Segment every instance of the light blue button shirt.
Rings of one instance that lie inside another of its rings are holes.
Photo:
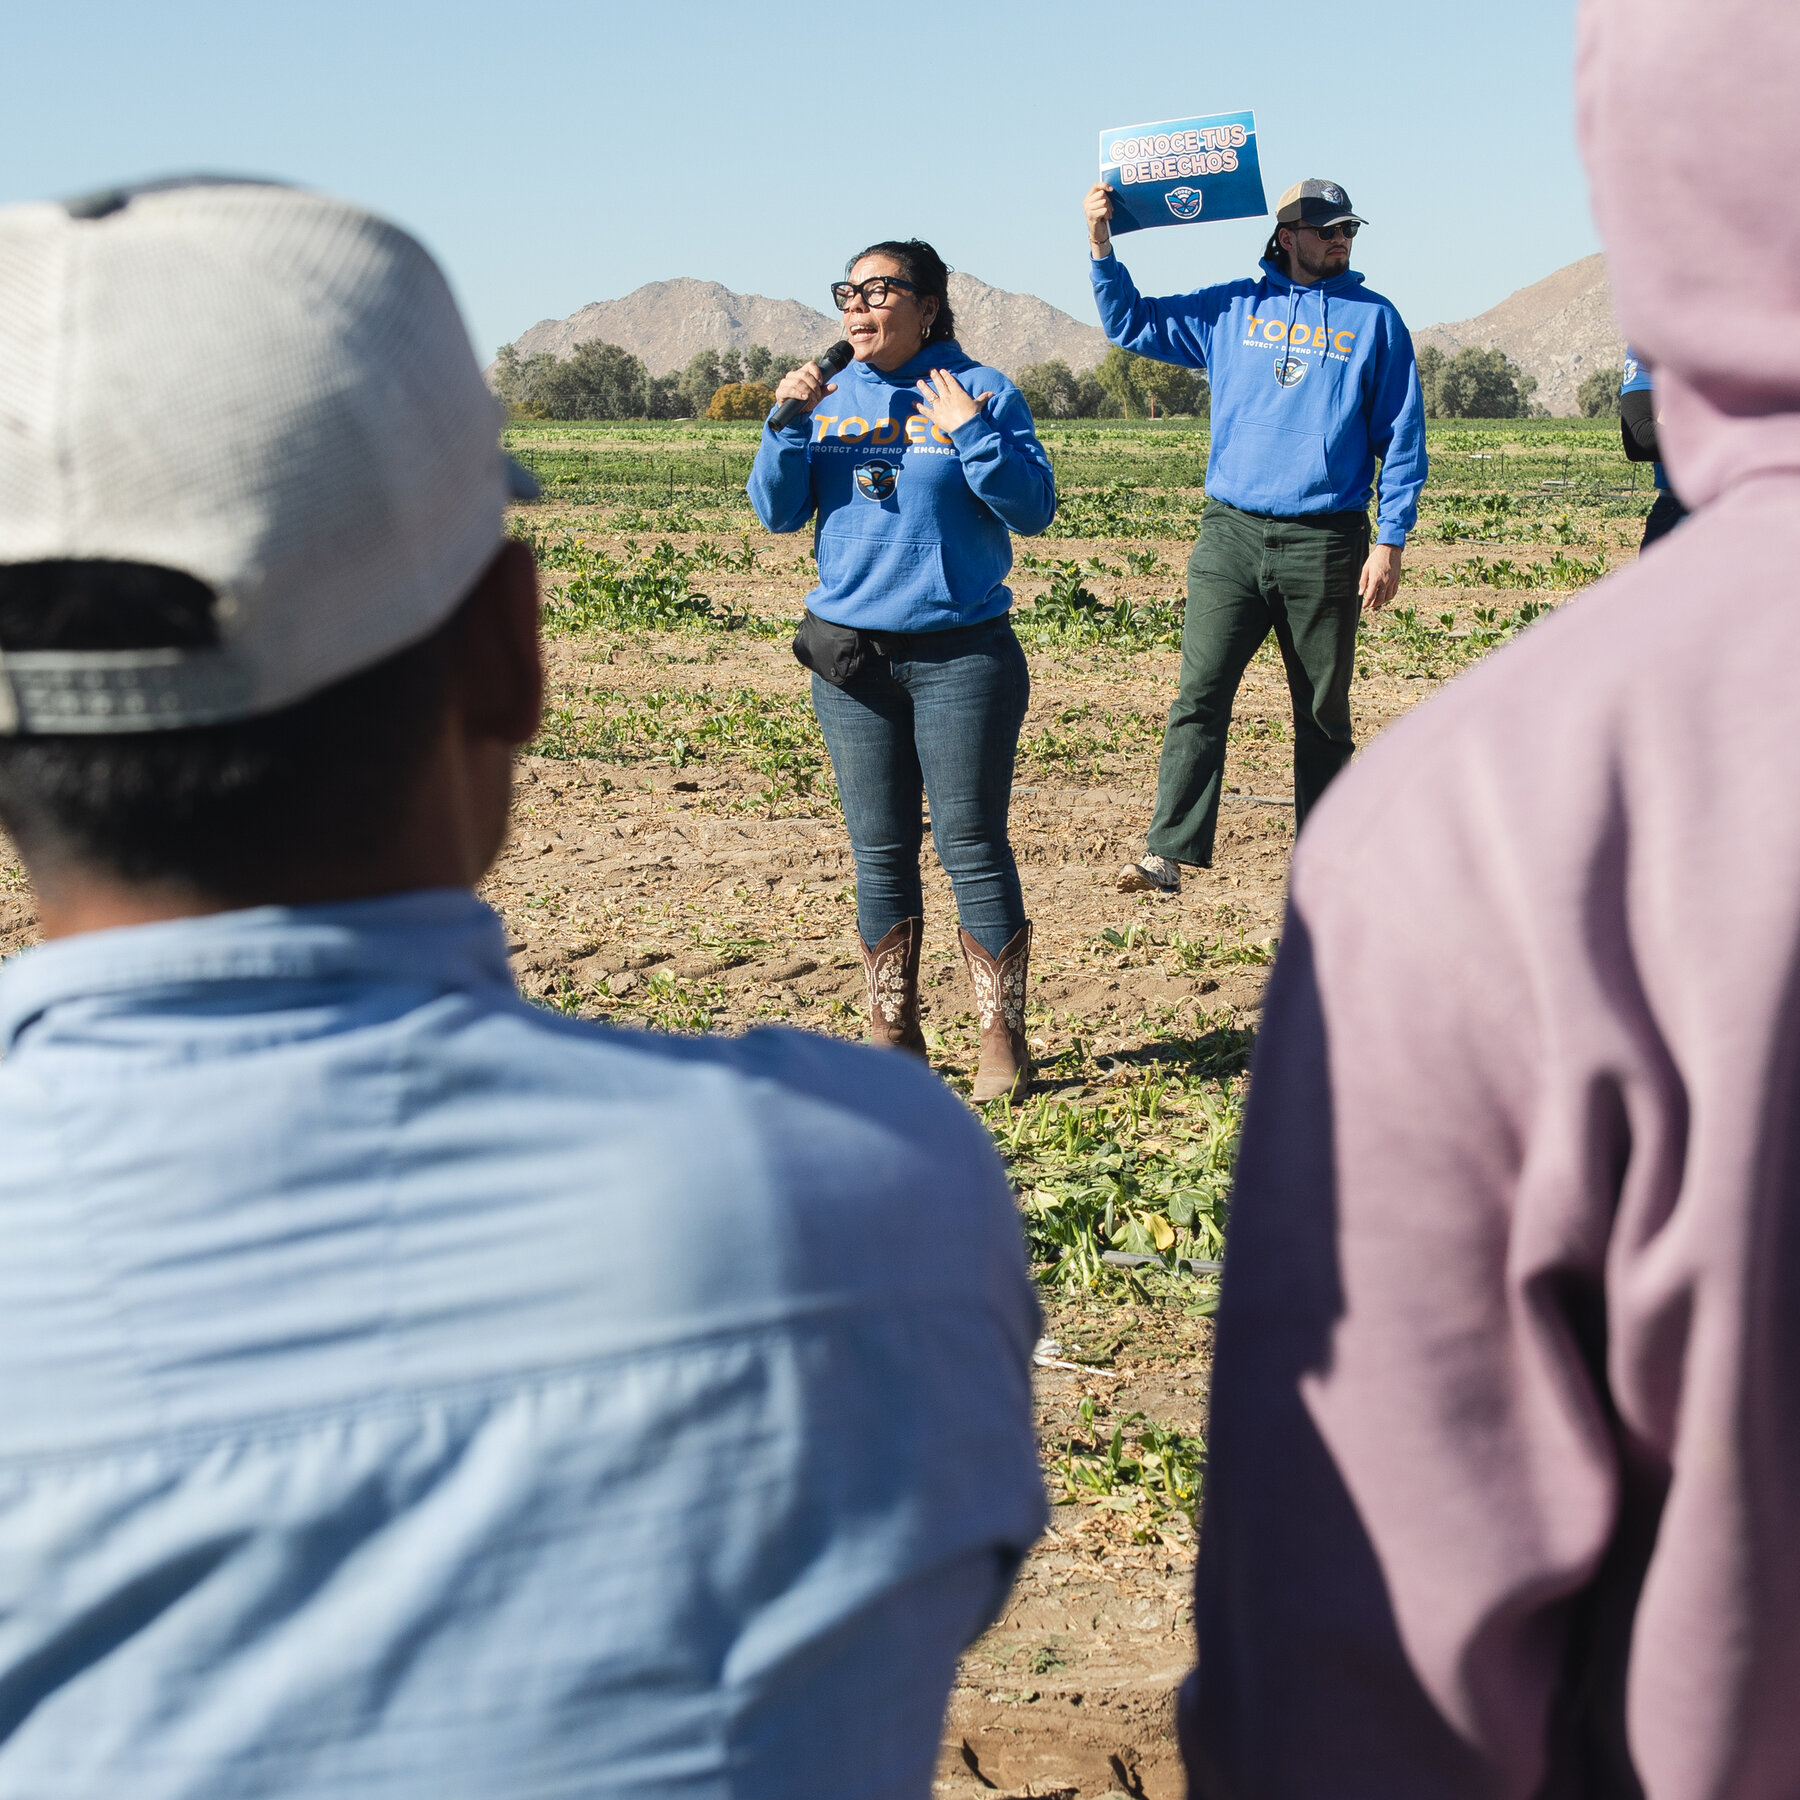
[[[956,1654],[994,1614],[1045,1513],[1030,1420],[1029,1365],[1038,1317],[1004,1174],[976,1119],[910,1058],[778,1030],[704,1041],[613,1032],[546,1014],[515,995],[496,918],[466,893],[430,892],[341,907],[250,911],[80,936],[22,952],[0,974],[0,1800],[396,1799],[560,1800],[565,1796],[926,1796]]]

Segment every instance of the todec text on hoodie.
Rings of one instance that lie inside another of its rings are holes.
[[[1272,262],[1263,261],[1261,278],[1222,283],[1170,298],[1143,299],[1117,257],[1089,260],[1100,318],[1110,342],[1149,358],[1207,371],[1211,390],[1211,446],[1205,480],[1207,495],[1243,511],[1285,517],[1367,510],[1377,457],[1382,459],[1376,542],[1403,546],[1427,472],[1423,401],[1410,337],[1396,309],[1351,271],[1312,285],[1296,285]]]
[[[952,341],[929,347],[890,374],[855,362],[835,377],[836,390],[784,430],[764,429],[747,489],[757,515],[771,532],[793,532],[813,516],[820,585],[806,598],[809,611],[833,623],[872,631],[924,632],[974,624],[1009,611],[1010,530],[1028,535],[1043,531],[1055,515],[1054,477],[1025,401],[1004,375],[971,359]],[[975,417],[947,435],[923,416],[916,381],[938,368],[949,370],[971,395],[992,394]]]

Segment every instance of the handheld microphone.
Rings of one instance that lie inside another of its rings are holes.
[[[827,381],[853,360],[854,351],[847,340],[841,340],[816,359],[821,374]],[[771,429],[779,430],[787,425],[805,409],[805,403],[791,398],[782,402],[769,417],[768,424]]]

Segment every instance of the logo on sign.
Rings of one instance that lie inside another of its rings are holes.
[[[855,482],[858,490],[864,497],[877,502],[884,501],[892,496],[896,488],[897,472],[895,466],[884,460],[877,459],[860,463],[855,472]]]
[[[1197,218],[1201,213],[1203,205],[1203,196],[1200,190],[1185,185],[1171,190],[1164,196],[1167,207],[1176,218],[1184,221]]]
[[[1306,374],[1308,365],[1303,359],[1288,355],[1277,359],[1273,366],[1274,377],[1278,384],[1284,388],[1290,388],[1299,384]]]

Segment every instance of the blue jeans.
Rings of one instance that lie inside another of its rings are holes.
[[[1007,824],[1015,756],[1029,695],[1028,667],[1006,616],[976,626],[934,633],[877,634],[888,654],[873,656],[846,689],[813,677],[813,701],[833,765],[857,868],[859,933],[871,947],[894,925],[923,911],[919,858],[923,834],[921,796],[928,797],[934,844],[952,883],[961,924],[984,949],[995,956],[1027,921]]]
[[[1670,532],[1688,516],[1687,510],[1670,489],[1661,489],[1647,517],[1640,545],[1640,552]]]

